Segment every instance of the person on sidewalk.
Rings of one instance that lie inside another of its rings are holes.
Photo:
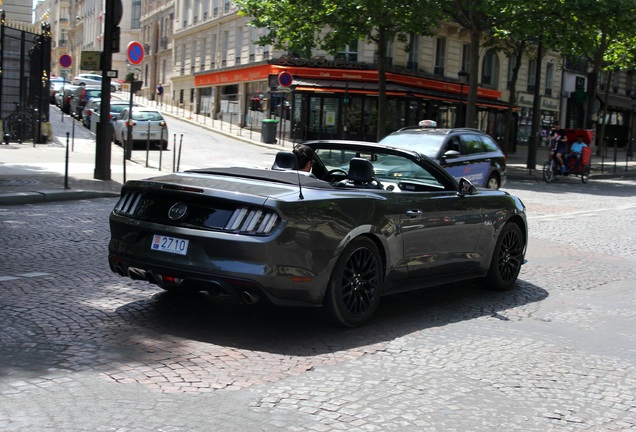
[[[157,86],[157,105],[162,106],[163,104],[162,102],[164,90],[162,85],[160,82]]]

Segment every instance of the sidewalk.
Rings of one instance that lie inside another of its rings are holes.
[[[123,151],[120,146],[112,145],[111,160],[111,181],[94,180],[95,154],[95,136],[76,121],[73,134],[73,120],[67,116],[62,117],[59,110],[51,108],[50,120],[53,136],[48,144],[16,143],[0,144],[0,206],[41,202],[117,196],[124,181],[123,162]],[[516,154],[508,155],[507,162],[508,180],[542,181],[542,167],[548,152],[544,147],[538,149],[536,170],[527,169],[527,147],[518,147]],[[619,151],[614,165],[612,149],[611,156],[603,161],[600,157],[593,156],[590,180],[601,178],[636,178],[636,161],[625,162],[625,151]],[[280,145],[262,144],[260,132],[243,129],[229,123],[200,116],[179,117],[184,120],[192,122],[209,129],[255,145],[280,149]],[[156,166],[145,167],[145,160],[134,156],[126,165],[126,180],[147,178],[161,173]],[[161,110],[166,115],[176,117],[171,110]],[[135,99],[137,103],[144,104],[143,100]],[[67,140],[68,144],[68,168],[67,163]]]

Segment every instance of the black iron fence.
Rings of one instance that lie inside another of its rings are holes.
[[[46,142],[47,137],[42,124],[48,123],[49,117],[50,84],[49,80],[51,43],[50,28],[48,24],[42,24],[40,35],[23,29],[15,28],[6,24],[4,11],[0,11],[0,119],[2,123],[3,135],[2,140],[6,142],[11,141],[20,142],[32,140],[36,143]]]

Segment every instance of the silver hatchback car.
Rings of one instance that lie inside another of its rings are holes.
[[[132,128],[132,148],[138,147],[143,149],[148,144],[154,148],[167,149],[168,141],[169,137],[167,124],[162,114],[156,109],[140,107],[132,107],[132,114],[129,108],[124,108],[113,123],[113,139],[116,144],[122,144],[126,142],[128,138],[128,127]]]

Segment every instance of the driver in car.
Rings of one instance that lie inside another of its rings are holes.
[[[314,162],[314,151],[308,146],[302,144],[298,144],[293,150],[293,152],[297,159],[298,163],[298,170],[304,172],[310,173]]]

